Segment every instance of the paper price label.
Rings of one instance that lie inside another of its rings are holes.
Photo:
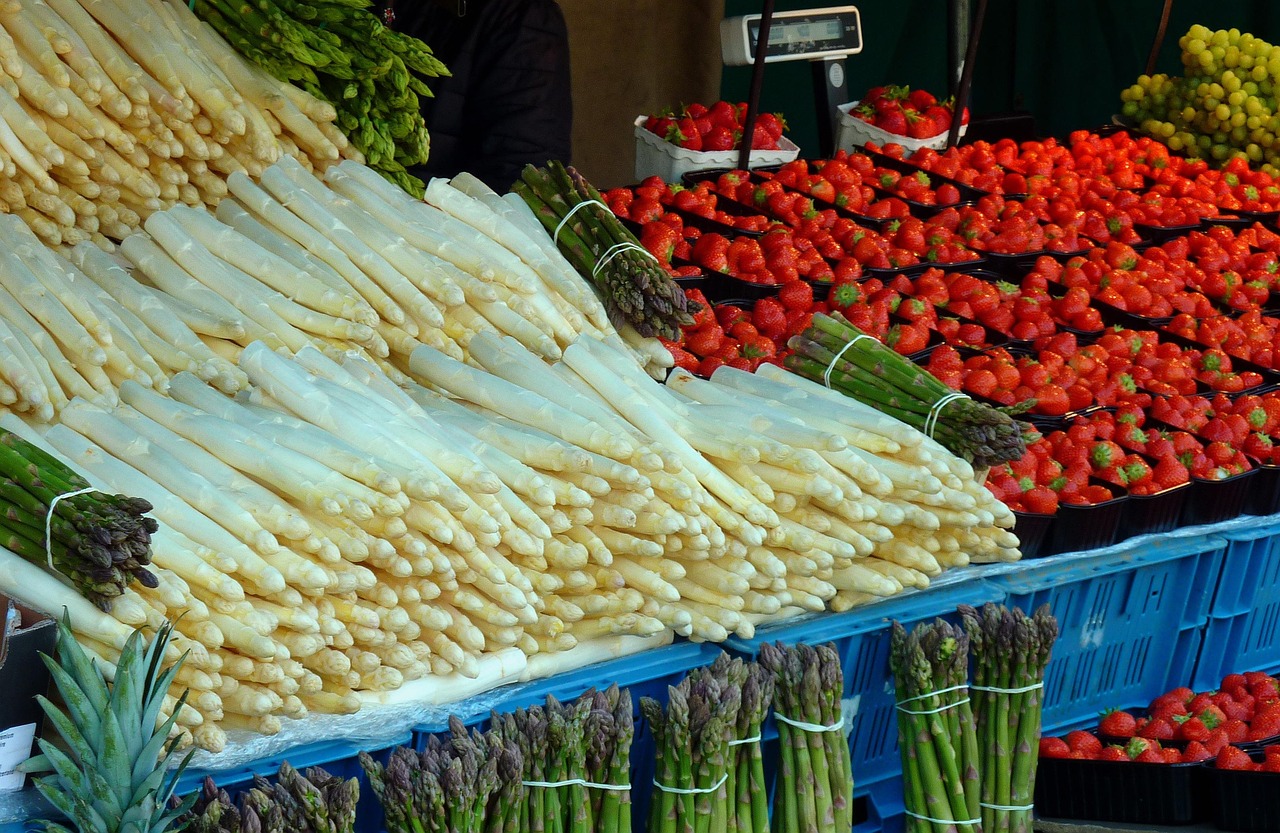
[[[25,781],[25,773],[19,772],[16,768],[30,757],[37,724],[31,723],[0,731],[0,792],[18,791],[23,788]]]

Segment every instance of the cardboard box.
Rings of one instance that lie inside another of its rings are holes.
[[[55,620],[47,614],[27,607],[0,594],[0,792],[19,791],[25,786],[26,776],[15,768],[29,758],[44,717],[35,697],[48,691],[50,676],[39,654],[54,654],[57,630]]]

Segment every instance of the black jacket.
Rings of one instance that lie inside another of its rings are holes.
[[[570,161],[572,113],[567,27],[556,0],[399,0],[393,4],[393,27],[423,40],[451,71],[452,77],[427,80],[436,97],[422,100],[423,113],[432,140],[427,165],[411,171],[420,177],[449,177],[467,170],[501,193],[507,190],[527,163],[542,165],[553,159]]]

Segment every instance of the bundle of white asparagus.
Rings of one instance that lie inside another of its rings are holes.
[[[214,206],[226,193],[225,176],[240,171],[255,177],[283,155],[295,156],[308,167],[323,168],[343,157],[360,158],[334,124],[334,107],[247,64],[225,41],[182,4],[150,0],[8,0],[0,6],[0,210],[23,218],[47,244],[69,246],[90,240],[106,248],[133,232],[150,213],[175,204]]]
[[[361,165],[343,161],[317,179],[288,157],[263,171],[260,184],[237,172],[215,217],[196,207],[155,212],[115,257],[82,242],[64,258],[42,247],[21,221],[0,216],[0,400],[15,411],[0,422],[89,474],[94,487],[143,497],[155,506],[157,589],[129,589],[108,616],[72,616],[78,633],[101,658],[112,660],[131,627],[177,617],[181,646],[194,651],[178,684],[194,693],[180,724],[202,748],[220,749],[227,729],[278,732],[282,718],[358,709],[358,692],[386,692],[416,678],[459,680],[512,651],[550,657],[599,636],[674,633],[705,641],[750,634],[763,621],[829,608],[840,610],[926,584],[949,566],[1018,558],[1011,514],[975,481],[971,467],[908,426],[773,366],[750,374],[723,367],[710,382],[680,372],[659,385],[658,343],[613,332],[600,305],[518,199],[501,198],[466,177],[431,183],[426,203],[416,202]],[[43,588],[37,607],[70,592],[38,568],[0,551],[0,589],[22,598],[27,587]]]

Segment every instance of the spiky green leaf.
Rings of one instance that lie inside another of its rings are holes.
[[[73,719],[42,695],[37,695],[37,701],[50,721],[78,759],[77,765],[91,768],[95,766],[97,758],[96,754],[82,734]]]
[[[67,611],[58,623],[57,650],[59,663],[73,678],[84,693],[89,698],[95,712],[99,713],[107,708],[109,700],[109,694],[102,674],[95,660],[91,659],[75,639],[71,626],[70,615]]]
[[[103,752],[100,763],[104,775],[115,790],[123,796],[131,793],[132,757],[130,748],[123,731],[114,711],[110,709],[103,714]],[[112,689],[114,698],[118,689]]]
[[[50,766],[51,775],[44,780],[61,781],[62,788],[79,795],[87,796],[90,792],[84,775],[73,760],[50,742],[40,738],[37,742]]]
[[[61,666],[45,657],[45,662],[68,711],[68,716],[81,731],[81,736],[92,750],[95,757],[101,749],[93,746],[93,740],[100,736],[100,709],[95,705],[99,698],[90,696],[76,679]],[[106,685],[98,680],[98,691],[106,698]],[[86,684],[92,689],[95,684],[92,680]],[[49,708],[45,706],[45,711],[49,714]]]

